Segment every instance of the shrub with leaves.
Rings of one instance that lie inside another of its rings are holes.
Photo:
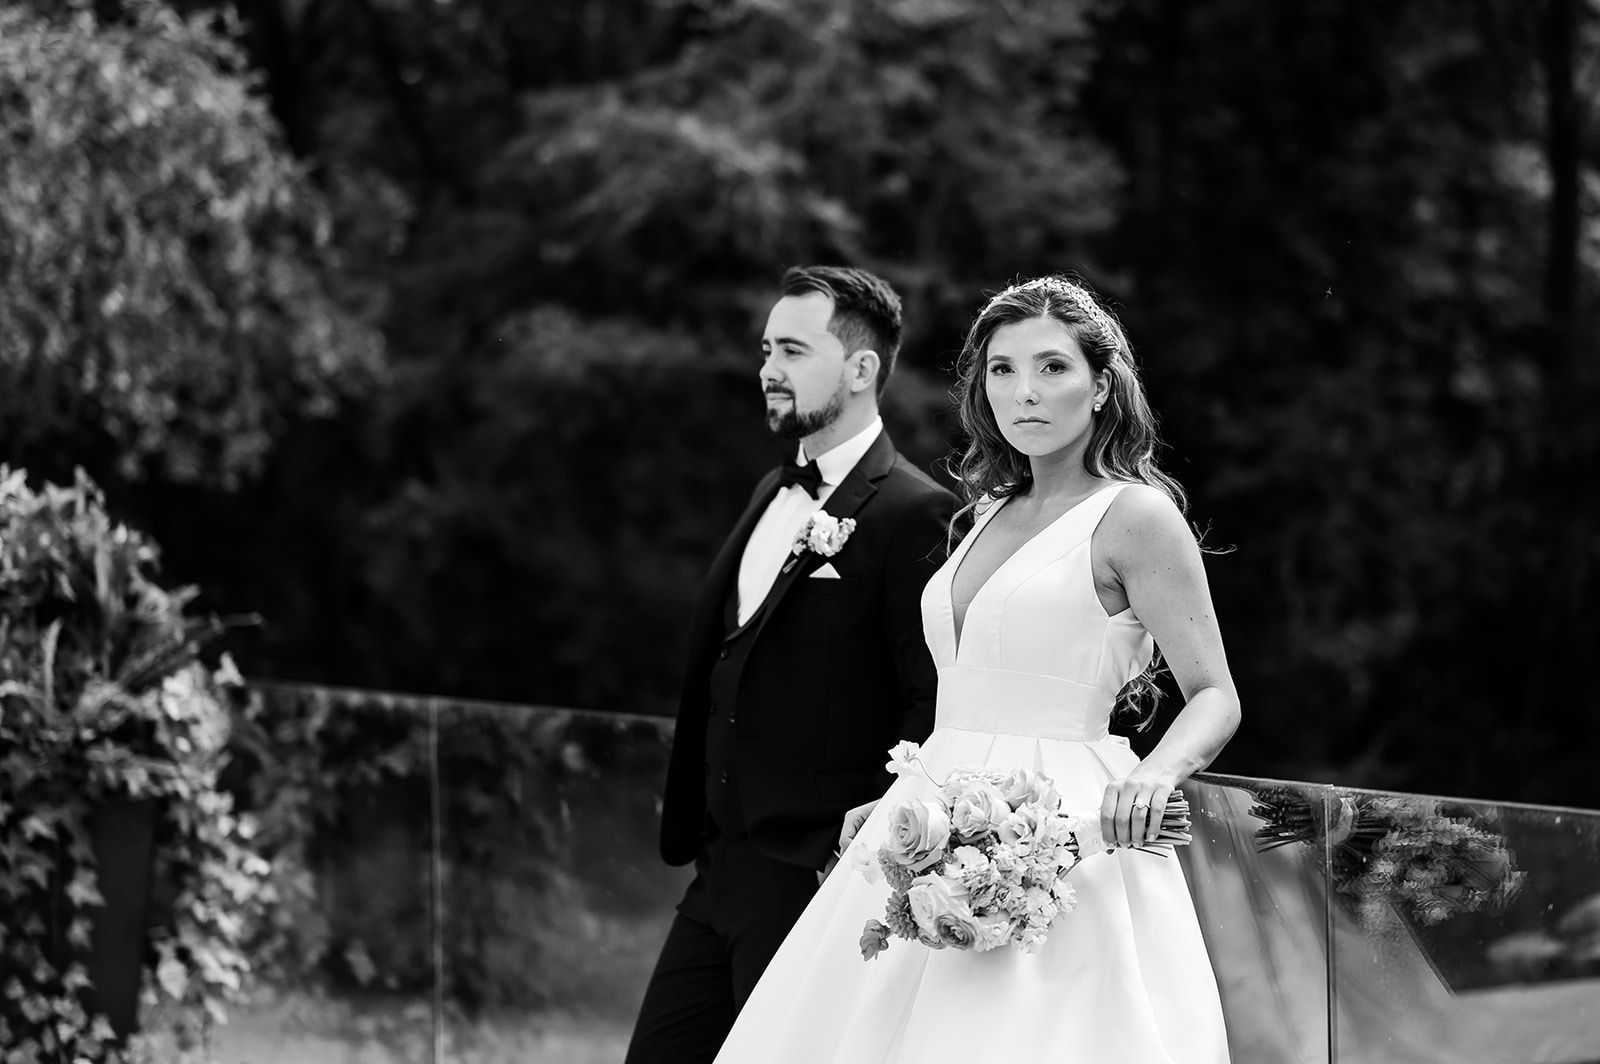
[[[188,1052],[245,984],[251,966],[243,947],[272,900],[267,864],[250,846],[253,829],[217,784],[229,735],[230,701],[241,680],[226,656],[215,671],[199,660],[200,649],[229,623],[187,614],[194,590],[166,591],[152,579],[157,548],[107,515],[100,491],[82,473],[72,486],[29,487],[24,473],[0,465],[0,972],[0,1039],[9,1061],[120,1060],[138,1056],[138,1041],[120,1045],[104,1015],[90,1015],[84,1000],[93,915],[102,899],[90,831],[97,812],[120,803],[152,802],[157,812],[153,864],[167,914],[146,936],[142,980],[142,1010],[163,1009],[163,1024]]]

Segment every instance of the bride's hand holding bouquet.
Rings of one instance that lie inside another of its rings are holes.
[[[1076,898],[1067,876],[1082,859],[1109,848],[1114,839],[1102,830],[1101,817],[1078,817],[1067,811],[1052,779],[1032,770],[955,770],[942,782],[928,775],[921,763],[917,743],[901,743],[892,751],[888,769],[898,775],[920,772],[939,788],[933,798],[911,797],[899,800],[888,810],[887,837],[875,852],[853,839],[845,853],[853,868],[871,882],[886,881],[890,889],[885,922],[871,919],[864,927],[860,945],[865,960],[886,949],[890,935],[920,942],[930,948],[987,951],[1007,944],[1029,953],[1041,947],[1055,918],[1075,908]],[[1187,804],[1181,792],[1170,789],[1162,797],[1162,811],[1139,822],[1144,838],[1128,845],[1159,854],[1190,840]],[[1115,808],[1124,807],[1121,791]]]

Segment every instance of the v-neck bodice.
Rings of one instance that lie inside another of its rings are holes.
[[[981,585],[967,607],[958,638],[951,591],[954,577],[969,549],[1006,501],[992,503],[923,591],[922,604],[925,637],[940,673],[936,725],[1084,740],[1103,738],[1118,691],[1148,666],[1154,651],[1153,639],[1129,609],[1108,617],[1096,593],[1090,557],[1091,536],[1124,484],[1112,484],[1090,495],[1022,544]]]

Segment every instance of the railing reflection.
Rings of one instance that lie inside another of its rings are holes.
[[[670,723],[658,719],[299,686],[262,686],[253,717],[240,728],[235,786],[274,851],[284,917],[249,1000],[218,1033],[219,1062],[620,1062],[635,1008],[686,876],[655,857],[656,799],[670,743]],[[1371,792],[1207,774],[1185,786],[1194,812],[1195,844],[1180,853],[1220,982],[1235,1061],[1580,1064],[1600,1059],[1600,813]]]
[[[1477,802],[1208,775],[1190,787],[1211,828],[1185,858],[1225,1000],[1235,1059],[1361,1062],[1589,1062],[1600,1060],[1600,950],[1600,816],[1593,812]],[[1319,1025],[1313,1016],[1318,998],[1326,1009]]]

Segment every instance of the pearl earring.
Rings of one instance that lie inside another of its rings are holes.
[[[1096,402],[1093,406],[1094,412],[1100,412],[1102,408],[1102,404],[1100,402]]]

